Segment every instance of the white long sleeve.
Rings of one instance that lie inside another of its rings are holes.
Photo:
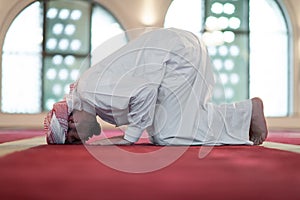
[[[152,124],[154,115],[155,108],[157,97],[157,88],[153,87],[149,86],[151,87],[146,87],[139,91],[136,96],[132,97],[131,98],[129,105],[128,121],[129,123],[128,127],[125,133],[124,139],[125,139],[131,142],[136,142],[140,137],[145,129]]]

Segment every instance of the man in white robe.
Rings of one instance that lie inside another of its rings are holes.
[[[214,85],[214,78],[211,64],[205,47],[193,33],[182,30],[172,28],[170,29],[157,29],[144,34],[113,53],[97,64],[86,71],[75,84],[74,88],[66,99],[67,104],[70,115],[68,132],[64,143],[76,143],[81,140],[86,140],[100,130],[96,119],[97,115],[103,120],[117,126],[128,125],[123,136],[113,138],[109,141],[113,144],[132,144],[138,141],[142,134],[146,130],[152,143],[158,145],[212,145],[235,144],[261,144],[266,138],[268,132],[263,111],[262,101],[258,98],[230,104],[217,105],[210,102]],[[103,139],[94,143],[99,145],[108,144]]]

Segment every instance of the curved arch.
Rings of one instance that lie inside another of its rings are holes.
[[[4,42],[5,36],[11,24],[17,15],[24,9],[32,3],[36,1],[34,0],[25,0],[23,1],[19,1],[15,2],[7,12],[8,13],[2,13],[6,15],[5,16],[2,21],[1,23],[0,30],[0,50],[2,50],[2,47]],[[8,1],[12,3],[14,2],[12,1]],[[1,67],[1,62],[0,65]]]

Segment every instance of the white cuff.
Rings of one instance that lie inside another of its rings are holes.
[[[137,127],[129,125],[126,131],[125,132],[124,139],[128,141],[133,143],[138,141],[141,136],[143,132],[143,130]]]

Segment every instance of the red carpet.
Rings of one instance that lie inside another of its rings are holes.
[[[300,132],[290,132],[274,131],[270,133],[266,141],[277,142],[288,144],[293,144],[300,145]]]
[[[170,165],[162,169],[153,172],[136,174],[122,172],[111,168],[94,158],[83,145],[44,145],[20,152],[14,153],[0,159],[0,199],[6,200],[19,199],[41,199],[45,200],[56,199],[72,200],[81,199],[87,200],[100,199],[183,199],[191,200],[196,199],[288,199],[295,200],[300,198],[300,193],[298,188],[300,184],[300,154],[270,149],[259,146],[230,146],[214,147],[210,153],[201,160],[198,155],[202,147],[189,147],[180,158]],[[140,144],[132,146],[119,147],[109,146],[99,146],[91,147],[91,150],[95,150],[109,156],[110,160],[115,163],[126,163],[130,167],[143,166],[137,160],[128,158],[121,158],[115,153],[114,148],[127,152],[134,152],[139,155],[158,151],[162,148],[145,144]],[[169,158],[165,156],[150,158],[150,165],[164,161]],[[170,152],[177,150],[183,147],[167,147]]]

